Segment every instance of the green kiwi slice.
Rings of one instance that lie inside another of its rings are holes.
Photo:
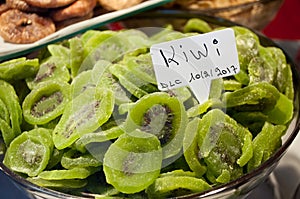
[[[105,71],[102,76],[99,80],[99,85],[105,87],[111,88],[114,92],[115,94],[115,103],[118,105],[125,104],[123,103],[128,103],[132,102],[131,98],[132,98],[130,93],[123,87],[118,79],[108,71]]]
[[[98,167],[102,165],[102,163],[90,154],[88,153],[81,153],[76,150],[72,149],[70,149],[70,150],[64,153],[61,159],[61,164],[65,169],[69,169],[85,167]]]
[[[224,183],[234,179],[243,174],[243,168],[251,158],[253,154],[252,139],[252,135],[249,130],[237,123],[236,121],[219,109],[213,109],[204,115],[200,121],[198,132],[199,133],[198,142],[199,152],[198,157],[204,161],[207,167],[206,177],[213,183]]]
[[[15,137],[14,133],[12,129],[6,121],[0,118],[0,131],[4,142],[6,146],[9,146],[10,143]]]
[[[78,179],[84,179],[86,178],[97,171],[99,169],[95,167],[74,167],[76,168],[69,169],[55,170],[47,171],[43,171],[36,177],[46,180],[61,180]]]
[[[133,95],[138,98],[140,98],[146,94],[158,91],[157,86],[154,85],[146,81],[129,70],[126,65],[120,64],[113,64],[109,69],[112,74],[117,77],[121,84]]]
[[[37,128],[30,131],[24,132],[12,141],[5,155],[3,163],[8,167],[14,171],[27,174],[29,176],[36,176],[45,169],[47,165],[51,155],[53,148],[53,144],[51,136],[51,130],[41,128]]]
[[[19,99],[15,90],[13,86],[7,82],[3,80],[0,80],[0,98],[3,103],[1,104],[5,106],[5,108],[3,108],[4,113],[3,118],[5,122],[9,125],[12,130],[13,136],[14,137],[18,136],[21,132],[21,130],[20,126],[23,120],[22,110],[20,105],[19,103]],[[8,144],[12,140],[10,139],[6,139],[6,144]],[[2,134],[5,134],[4,131],[2,131]],[[8,116],[9,114],[9,119],[8,121]],[[11,136],[8,137],[12,138]]]
[[[62,116],[59,122],[55,128],[53,132],[53,138],[56,148],[61,149],[68,147],[72,144],[79,138],[83,135],[94,131],[97,129],[109,119],[113,111],[114,105],[114,94],[111,90],[101,87],[95,88],[89,88],[75,98],[67,104],[65,108]]]
[[[77,75],[82,62],[84,59],[84,50],[82,40],[78,37],[74,37],[68,40],[70,48],[70,65],[71,75],[73,78]]]
[[[70,74],[66,64],[66,61],[61,58],[52,56],[42,61],[40,65],[39,69],[35,76],[27,78],[26,80],[27,86],[31,89],[33,89],[37,84],[50,80],[55,80],[59,81],[68,82],[70,79]]]
[[[123,124],[122,124],[115,126],[105,130],[100,129],[90,133],[86,134],[82,136],[74,143],[74,147],[79,151],[83,152],[86,150],[86,146],[91,143],[100,143],[108,141],[117,138],[124,133],[123,128]]]
[[[147,195],[149,199],[156,199],[171,198],[190,194],[200,192],[202,192],[208,189],[212,188],[212,186],[207,183],[204,179],[198,178],[191,172],[187,171],[178,170],[174,170],[174,171],[166,173],[162,173],[159,178],[156,179],[154,183],[149,186],[146,190]]]
[[[163,157],[168,158],[173,156],[179,153],[182,148],[182,143],[184,132],[187,122],[187,115],[183,104],[177,97],[171,96],[167,93],[163,92],[155,92],[147,95],[138,100],[133,107],[131,107],[127,116],[125,123],[125,131],[128,132],[132,131],[136,129],[140,129],[145,132],[157,136],[163,148]]]
[[[130,41],[132,39],[141,40],[141,34],[137,34],[131,35],[134,31],[129,30],[127,31],[119,31],[121,32],[111,34],[110,32],[105,32],[109,34],[107,35],[104,31],[105,36],[103,38],[102,34],[99,34],[99,40],[96,44],[92,44],[93,47],[89,51],[84,50],[89,54],[86,55],[84,60],[79,71],[88,69],[92,66],[99,60],[106,60],[112,62],[116,62],[122,59],[124,55],[146,46],[143,42],[139,42],[135,43]],[[88,40],[88,43],[92,43],[93,37],[97,37],[97,34]],[[88,49],[89,44],[85,44],[84,47]],[[136,31],[139,32],[141,31]]]
[[[249,84],[255,83],[258,82],[269,82],[267,83],[273,84],[273,83],[275,80],[277,69],[268,62],[266,62],[260,57],[255,57],[254,59],[253,57],[248,65],[248,71],[250,80]]]
[[[282,125],[274,125],[268,122],[265,122],[261,131],[253,140],[253,157],[252,157],[247,165],[247,168],[248,172],[249,172],[256,168],[268,159],[269,159],[274,152],[282,145],[282,141],[281,138],[284,134],[285,132],[286,126]]]
[[[141,77],[146,81],[153,84],[157,84],[157,83],[154,70],[153,68],[152,61],[150,53],[145,53],[147,54],[142,54],[138,56],[129,56],[125,57],[122,61],[122,63],[128,67],[136,76]]]
[[[159,176],[160,171],[162,162],[162,151],[159,140],[156,136],[143,132],[139,130],[135,130],[129,133],[122,134],[113,144],[111,144],[104,156],[103,168],[105,175],[107,183],[111,184],[118,190],[123,193],[135,193],[139,192],[143,190],[153,183],[155,179]]]
[[[71,189],[77,189],[85,187],[87,184],[87,180],[85,179],[73,179],[55,180],[48,180],[42,179],[38,177],[29,177],[25,179],[28,180],[30,182],[42,187],[46,187],[54,189],[64,189],[62,190]]]
[[[84,57],[88,56],[90,53],[91,52],[97,48],[102,42],[113,36],[117,34],[117,32],[108,30],[102,31],[100,31],[90,30],[86,32],[80,37],[83,43],[84,47]]]
[[[70,86],[68,83],[54,80],[44,82],[39,84],[28,94],[24,100],[22,105],[24,118],[28,123],[33,124],[45,124],[49,122],[62,114],[65,106],[70,100]]]
[[[205,21],[201,19],[195,18],[191,18],[193,19],[189,19],[185,25],[184,24],[183,32],[187,33],[190,32],[195,32],[204,33],[211,32],[212,30],[212,29],[209,24]]]
[[[189,167],[198,177],[203,175],[206,171],[207,170],[206,166],[202,160],[201,161],[199,155],[198,157],[199,151],[198,142],[199,136],[198,131],[200,123],[200,118],[197,117],[195,118],[189,122],[185,130],[185,134],[183,142],[183,146],[184,156],[186,161],[189,166]]]
[[[72,96],[73,98],[77,96],[83,92],[88,88],[93,88],[98,87],[96,86],[100,84],[100,79],[101,79],[104,73],[108,67],[111,63],[107,61],[103,60],[100,60],[96,62],[92,69],[87,70],[80,73],[74,78],[71,84],[71,90]]]
[[[60,58],[66,63],[70,61],[65,59],[66,57],[70,57],[70,49],[63,45],[59,44],[51,44],[47,46],[47,50],[49,51],[50,55],[54,57]],[[68,64],[68,68],[70,68],[69,66]]]
[[[268,111],[273,109],[277,102],[277,101],[280,97],[280,93],[275,86],[272,85],[266,82],[261,82],[257,83],[254,83],[240,89],[236,90],[232,92],[225,92],[222,97],[222,100],[226,107],[231,108],[242,111]]]
[[[34,76],[38,70],[39,68],[39,60],[37,59],[27,59],[24,57],[20,57],[22,58],[19,58],[7,61],[0,63],[0,78],[6,81],[14,81],[19,79],[23,79]]]
[[[0,99],[0,119],[1,119],[9,123],[10,119],[9,118],[9,113],[7,108],[5,104],[1,98]]]
[[[200,116],[208,111],[212,108],[223,108],[225,106],[222,102],[221,100],[215,98],[211,98],[201,104],[197,104],[187,110],[187,114],[189,118]]]

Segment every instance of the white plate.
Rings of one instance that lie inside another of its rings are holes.
[[[50,35],[40,40],[30,44],[15,44],[4,42],[3,38],[0,37],[0,61],[27,53],[47,44],[55,42],[77,34],[86,30],[105,25],[105,24],[116,21],[122,18],[124,18],[149,9],[162,5],[171,1],[172,0],[149,0],[136,5],[129,8],[117,11],[110,12],[84,21],[73,24],[61,29]]]

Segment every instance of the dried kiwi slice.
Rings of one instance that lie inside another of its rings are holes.
[[[88,30],[90,31],[85,32],[81,37],[84,47],[84,57],[86,57],[94,50],[104,41],[113,36],[117,34],[117,32],[108,30],[102,31]]]
[[[9,123],[10,119],[9,116],[9,112],[5,104],[1,98],[0,99],[0,119],[4,120],[5,122]]]
[[[189,166],[189,167],[198,177],[203,175],[206,171],[206,166],[203,161],[204,160],[200,160],[198,143],[199,135],[198,131],[200,123],[200,118],[197,117],[195,118],[189,122],[185,130],[185,134],[183,142],[183,146],[184,156],[186,161]]]
[[[75,76],[77,76],[79,70],[82,62],[84,58],[84,50],[82,40],[78,37],[74,37],[68,40],[70,47],[70,63],[71,75],[74,79]]]
[[[184,131],[187,123],[187,115],[184,107],[182,102],[176,97],[171,96],[164,92],[155,92],[147,95],[138,100],[132,108],[130,109],[125,122],[125,131],[130,132],[136,129],[140,129],[145,132],[152,134],[158,137],[163,148],[163,157],[168,158],[177,154],[182,148],[182,143]]]
[[[3,163],[12,170],[18,172],[27,174],[29,176],[36,176],[45,169],[47,165],[51,155],[53,148],[53,144],[51,136],[51,130],[46,129],[42,128],[38,128],[30,131],[24,132],[12,141],[5,155]]]
[[[100,168],[92,167],[74,167],[76,168],[69,169],[45,171],[42,171],[37,177],[41,179],[48,180],[60,180],[79,179],[85,179],[89,176],[96,172]]]
[[[264,111],[267,111],[273,109],[278,100],[280,96],[280,92],[276,89],[276,87],[266,82],[260,82],[258,83],[254,83],[245,87],[240,89],[233,92],[227,92],[223,95],[223,99],[222,100],[228,108],[233,107],[238,110]]]
[[[96,44],[92,44],[92,45],[91,49],[87,43],[83,46],[88,49],[90,48],[91,50],[86,51],[88,54],[85,55],[85,59],[82,63],[81,68],[79,71],[90,69],[90,67],[94,65],[98,60],[106,60],[112,62],[116,62],[123,58],[124,55],[131,52],[144,46],[144,44],[139,42],[137,42],[141,44],[132,43],[129,39],[139,39],[141,35],[129,35],[133,32],[130,30],[128,30],[124,31],[119,31],[121,32],[111,34],[110,32],[103,32],[104,36],[100,33],[99,35],[98,42]],[[98,37],[96,34],[87,41],[90,45],[93,39],[94,41],[94,37]]]
[[[154,85],[146,81],[139,76],[135,75],[132,71],[128,69],[126,65],[120,64],[113,64],[109,69],[112,74],[117,77],[121,84],[133,95],[138,98],[140,98],[146,94],[158,91],[157,86]]]
[[[265,62],[262,58],[258,57],[255,57],[254,59],[253,57],[248,65],[248,71],[250,80],[249,84],[250,84],[263,81],[272,84],[275,80],[277,69],[268,62]]]
[[[45,124],[49,122],[57,117],[62,114],[65,106],[70,100],[70,86],[68,83],[60,81],[54,81],[56,80],[50,81],[49,81],[38,84],[25,98],[22,105],[24,118],[28,123],[33,124]]]
[[[47,46],[47,49],[51,55],[55,57],[60,58],[66,63],[70,61],[65,59],[66,57],[70,57],[70,49],[63,45],[57,44],[51,44]],[[69,69],[69,64],[68,67]]]
[[[180,101],[184,103],[185,102],[189,100],[190,98],[191,100],[192,94],[188,87],[180,87],[175,89],[169,90],[168,89],[167,93],[172,96],[177,97]]]
[[[199,193],[212,188],[212,186],[207,183],[204,179],[198,178],[193,173],[188,171],[174,170],[174,171],[166,173],[161,174],[161,176],[155,180],[155,182],[146,189],[146,193],[147,193],[149,199],[159,199],[175,197],[186,195],[194,193]]]
[[[94,132],[86,134],[82,136],[74,143],[74,147],[79,151],[84,152],[86,149],[86,145],[90,144],[91,143],[99,143],[107,141],[118,138],[118,137],[124,133],[123,128],[123,124],[118,125],[120,126],[115,126],[105,130],[97,130]]]
[[[27,78],[26,80],[27,86],[31,89],[33,89],[37,84],[50,80],[55,80],[59,81],[68,82],[70,79],[70,75],[67,66],[64,62],[66,61],[61,58],[52,56],[51,56],[42,62],[36,75],[32,77]]]
[[[76,189],[85,187],[87,184],[87,180],[85,179],[81,179],[57,180],[45,180],[38,177],[30,177],[25,179],[35,184],[42,187],[46,187],[56,189],[63,189],[64,191],[67,189]]]
[[[242,175],[243,173],[243,166],[251,159],[253,154],[252,141],[252,134],[244,127],[240,125],[233,119],[222,111],[218,109],[213,109],[204,115],[200,122],[198,130],[199,135],[198,136],[199,158],[203,160],[207,166],[207,170],[206,177],[213,183],[224,183],[234,179]]]
[[[2,62],[0,65],[0,78],[6,81],[14,81],[20,79],[24,79],[35,75],[39,68],[39,60],[37,59],[27,59],[24,57],[20,58],[19,58],[8,61]]]
[[[108,67],[111,63],[107,61],[103,60],[100,60],[96,62],[92,69],[84,71],[83,71],[76,76],[73,80],[71,84],[71,90],[72,96],[73,98],[77,96],[83,92],[88,88],[94,88],[98,86],[101,83],[100,80]]]
[[[128,103],[132,102],[130,94],[121,84],[119,80],[107,70],[107,71],[104,72],[102,76],[99,80],[99,85],[103,87],[106,87],[110,88],[114,91],[115,95],[115,103],[118,105],[125,104],[123,103]]]
[[[153,183],[155,179],[159,176],[160,171],[162,162],[162,150],[159,141],[156,136],[143,132],[139,130],[135,130],[129,134],[126,133],[121,135],[108,149],[104,156],[103,169],[106,177],[106,181],[114,186],[118,191],[125,193],[135,193],[139,192],[143,190]]]
[[[224,105],[221,100],[213,98],[211,99],[209,99],[201,104],[198,104],[194,106],[187,110],[187,113],[188,117],[194,117],[199,116],[205,113],[212,108],[220,108],[224,107]]]
[[[70,149],[70,150],[64,153],[61,160],[61,164],[64,168],[68,169],[72,169],[78,167],[98,167],[102,165],[102,163],[90,154],[88,153],[81,153],[76,150],[72,149]]]
[[[184,24],[183,32],[187,33],[188,32],[195,32],[204,33],[211,32],[212,30],[212,29],[209,24],[205,21],[201,19],[195,18],[191,18],[193,19],[189,19],[185,25]]]
[[[286,126],[282,125],[273,125],[266,121],[260,133],[254,138],[253,143],[253,156],[247,165],[248,172],[249,172],[254,169],[261,165],[261,164],[271,157],[272,154],[281,146],[282,142],[281,137],[285,134]]]
[[[0,118],[0,131],[4,142],[6,146],[9,146],[10,143],[15,137],[14,133],[12,129],[6,121]]]
[[[100,88],[89,88],[69,102],[66,106],[63,113],[61,119],[55,128],[53,132],[53,138],[55,146],[59,149],[66,148],[72,144],[83,135],[95,131],[100,126],[106,122],[110,117],[112,113],[114,106],[114,93],[110,90],[102,87]]]
[[[89,71],[84,71],[77,75],[73,80],[71,84],[71,94],[72,98],[74,98],[84,92],[86,89],[91,88],[95,88],[96,86],[96,84],[95,83],[91,81],[92,70],[87,70]]]
[[[23,119],[21,107],[19,103],[19,99],[13,86],[5,81],[1,80],[0,81],[0,98],[4,105],[5,105],[9,115],[9,121],[6,120],[7,116],[3,116],[6,118],[5,120],[7,123],[11,128],[13,132],[14,137],[18,136],[21,132],[20,126],[22,122]],[[6,141],[8,145],[10,138]]]
[[[142,54],[138,56],[129,56],[125,57],[122,61],[122,63],[128,67],[128,69],[132,71],[136,76],[141,77],[146,81],[153,84],[157,84],[157,83],[151,57],[150,53],[145,53],[147,54]]]
[[[261,47],[260,50],[260,57],[265,60],[265,62],[270,64],[271,65],[276,68],[276,78],[275,76],[276,81],[274,81],[274,84],[279,91],[284,94],[290,99],[293,100],[294,98],[294,93],[292,77],[292,73],[290,65],[286,62],[286,58],[283,52],[280,48],[272,47]]]

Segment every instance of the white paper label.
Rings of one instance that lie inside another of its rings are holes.
[[[237,74],[240,70],[239,62],[234,33],[232,29],[229,28],[221,30],[207,33],[161,43],[151,46],[150,51],[159,89],[164,91],[184,86],[189,86],[201,104],[208,99],[210,88],[210,83],[212,79],[220,78]]]

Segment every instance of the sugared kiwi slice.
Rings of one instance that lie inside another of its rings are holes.
[[[171,198],[190,194],[204,191],[211,188],[211,184],[210,186],[204,179],[198,178],[196,176],[193,172],[180,170],[176,170],[166,173],[162,173],[159,178],[156,179],[154,183],[149,186],[146,190],[147,195],[149,199],[158,199]]]
[[[238,177],[243,174],[243,167],[251,158],[253,153],[252,144],[252,135],[249,130],[237,123],[236,121],[219,109],[212,109],[202,117],[198,126],[198,143],[199,151],[198,158],[204,161],[207,169],[206,176],[212,183],[225,183]]]
[[[143,77],[144,80],[149,82],[153,84],[157,84],[157,83],[154,70],[152,63],[151,57],[150,53],[145,53],[147,54],[142,54],[138,56],[128,56],[123,58],[122,63],[123,63],[136,75],[140,77]]]
[[[62,114],[65,106],[70,99],[70,86],[67,82],[53,80],[44,82],[39,84],[28,94],[24,100],[22,105],[24,118],[28,123],[33,124],[45,124],[49,122],[57,117]]]
[[[123,87],[118,79],[108,71],[105,71],[102,76],[99,80],[99,85],[101,86],[110,88],[114,91],[115,95],[115,103],[118,105],[125,104],[123,103],[128,103],[132,102],[131,97],[133,97],[129,95],[132,95]]]
[[[83,135],[94,131],[107,121],[110,117],[112,113],[114,105],[114,93],[110,90],[102,87],[100,88],[89,88],[75,98],[67,104],[65,108],[62,116],[59,122],[55,128],[53,132],[53,138],[55,146],[59,149],[62,149],[67,147],[74,143],[75,141]]]
[[[82,62],[84,58],[84,51],[83,44],[82,40],[78,37],[74,37],[68,40],[70,48],[70,66],[71,76],[73,77],[77,76],[79,70]]]
[[[271,157],[272,154],[282,145],[282,141],[281,137],[285,134],[286,126],[282,125],[274,125],[268,122],[265,122],[260,133],[254,138],[253,143],[253,157],[252,157],[247,165],[247,168],[248,172],[249,172],[256,168]]]
[[[146,94],[158,91],[157,86],[154,85],[146,81],[139,76],[135,75],[132,71],[128,69],[126,65],[120,64],[113,64],[109,69],[112,74],[117,77],[120,83],[134,96],[138,98],[140,98]]]
[[[128,134],[126,133],[121,135],[113,144],[111,144],[104,156],[103,168],[105,175],[107,183],[112,184],[115,188],[121,192],[126,193],[135,193],[139,192],[143,190],[153,183],[155,179],[159,176],[160,171],[162,162],[162,151],[159,140],[156,136],[143,132],[139,130],[135,130]]]
[[[83,92],[88,88],[93,88],[97,87],[98,84],[100,84],[100,80],[108,67],[111,63],[107,61],[103,60],[100,60],[96,62],[92,69],[87,70],[80,73],[74,78],[71,84],[71,95],[72,97],[76,97],[77,96]]]
[[[0,63],[0,77],[2,80],[9,81],[9,82],[12,81],[20,79],[24,79],[35,75],[39,68],[39,60],[37,59],[27,59],[24,57],[20,57],[22,58],[19,58],[7,61]]]
[[[51,130],[46,129],[42,128],[37,128],[30,131],[24,132],[12,141],[5,155],[4,161],[3,163],[13,171],[27,174],[29,176],[36,176],[45,169],[47,165],[51,155],[53,148],[53,144],[51,136]]]
[[[125,131],[130,132],[136,129],[140,129],[145,132],[155,135],[159,140],[163,149],[163,157],[168,158],[177,154],[181,150],[184,131],[187,121],[187,115],[183,105],[181,101],[175,96],[171,96],[167,93],[163,92],[155,92],[147,95],[138,100],[132,108],[129,111],[127,118],[125,122]]]
[[[225,104],[227,108],[233,108],[238,111],[263,111],[263,112],[272,110],[276,104],[278,99],[280,98],[280,93],[276,88],[276,87],[266,82],[260,82],[258,83],[254,83],[240,89],[236,90],[232,92],[225,92],[222,97],[222,100],[224,104]]]
[[[198,157],[199,151],[198,143],[199,135],[197,129],[199,128],[200,122],[200,118],[196,117],[194,119],[189,122],[185,130],[185,134],[183,142],[183,146],[184,156],[186,161],[189,166],[189,167],[196,175],[197,176],[201,176],[207,171],[206,166],[199,156]]]
[[[26,78],[26,82],[29,88],[32,89],[38,84],[49,80],[57,80],[67,82],[70,80],[70,76],[66,63],[66,61],[58,57],[51,56],[43,61],[40,65],[39,69],[37,73],[34,77]]]
[[[91,37],[84,46],[85,50],[85,60],[82,63],[81,68],[79,72],[83,70],[88,69],[92,66],[99,60],[106,60],[112,62],[116,62],[120,60],[126,54],[134,51],[138,49],[147,46],[142,41],[137,43],[131,41],[132,38],[134,41],[143,40],[140,31],[124,30],[126,31],[121,31],[117,33],[104,32],[103,35],[96,35]],[[92,44],[95,36],[96,42]],[[87,51],[86,49],[91,49]]]
[[[1,104],[5,106],[3,110],[4,111],[2,120],[11,127],[13,135],[12,134],[13,137],[9,136],[10,138],[5,140],[5,143],[8,145],[11,140],[15,137],[21,133],[20,123],[21,124],[23,119],[21,107],[19,103],[19,99],[16,92],[14,87],[10,84],[4,80],[0,80],[0,98],[3,103]],[[0,133],[5,134],[5,130]],[[7,109],[7,113],[5,113],[5,109]],[[5,114],[9,114],[7,115],[5,117]]]

